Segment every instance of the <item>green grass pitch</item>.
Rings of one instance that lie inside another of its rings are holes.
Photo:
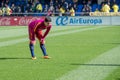
[[[120,26],[68,26],[64,27],[58,26],[53,26],[52,30],[51,31],[48,35],[46,39],[46,43],[47,53],[53,58],[51,59],[46,59],[48,60],[41,58],[43,57],[42,53],[40,49],[38,40],[37,39],[37,44],[35,46],[35,54],[37,58],[37,60],[32,60],[31,57],[28,44],[29,43],[28,36],[27,27],[11,27],[7,26],[9,27],[2,26],[4,27],[0,27],[0,80],[58,80],[63,76],[71,71],[76,69],[81,66],[95,66],[93,65],[83,65],[87,63],[88,63],[92,60],[95,59],[104,53],[120,45]],[[112,64],[107,66],[112,67],[116,67],[116,69],[115,69],[107,75],[105,77],[103,80],[120,80],[120,64],[112,65]],[[106,67],[105,64],[101,65],[102,64],[96,63],[99,64],[98,67],[102,67],[100,66]],[[120,63],[120,57],[117,62]],[[96,72],[96,74],[100,74],[97,71]],[[101,79],[97,79],[95,80],[99,80]],[[88,79],[91,80],[93,79]]]

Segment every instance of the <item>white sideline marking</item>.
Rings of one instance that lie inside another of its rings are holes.
[[[12,45],[17,43],[24,42],[28,40],[27,38],[23,38],[21,39],[17,39],[8,41],[2,42],[0,42],[0,47]]]
[[[50,36],[48,37],[52,36],[55,36],[68,34],[73,33],[86,31],[90,30],[94,30],[100,28],[105,28],[103,27],[97,27],[93,28],[89,28],[81,29],[70,31],[60,32],[48,35]]]
[[[71,26],[67,27],[69,26],[64,27],[62,26],[56,26],[56,27],[51,29],[51,31],[54,31],[52,32],[57,31],[64,30],[77,29],[78,28],[79,29],[88,28],[90,26],[74,26],[76,27]]]
[[[100,28],[105,28],[103,27],[97,27],[93,28],[89,28],[81,29],[70,31],[60,32],[52,33],[49,35],[47,36],[50,37],[57,36],[67,34],[73,33],[86,31],[91,30],[92,30]],[[17,39],[8,41],[0,42],[0,47],[11,45],[22,42],[28,41],[28,38],[20,38],[22,39]]]
[[[5,29],[0,30],[0,39],[4,38],[8,38],[20,36],[24,36],[24,35],[28,34],[28,32],[27,28],[19,28],[21,29],[17,28],[15,29],[3,30]],[[77,27],[79,26],[75,27],[64,27],[60,28],[62,27],[57,27],[52,29],[51,32],[54,32],[64,30],[77,29],[78,28],[79,29],[83,27],[84,26]],[[84,28],[86,27],[85,25]]]
[[[1,30],[0,33],[0,39],[5,38],[9,38],[14,36],[15,37],[28,34],[27,30],[25,29],[27,28],[24,28],[20,29],[15,29],[11,30],[13,29],[7,30]]]
[[[85,64],[81,64],[78,68],[72,71],[71,71],[64,75],[60,78],[56,79],[57,80],[102,80],[107,77],[110,73],[119,67],[120,63],[120,46],[116,47],[102,54],[96,58],[89,62]]]

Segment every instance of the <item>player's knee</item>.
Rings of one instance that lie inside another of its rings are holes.
[[[40,44],[45,44],[45,41],[40,41]]]
[[[35,46],[36,42],[37,41],[30,41],[30,44],[34,44]]]

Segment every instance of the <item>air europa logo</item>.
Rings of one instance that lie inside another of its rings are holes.
[[[69,23],[70,24],[94,24],[92,25],[101,24],[102,23],[102,19],[90,19],[78,18],[70,18]]]
[[[68,23],[68,17],[64,17],[60,16],[56,19],[56,25],[67,25]]]
[[[87,17],[83,18],[85,17],[80,18],[82,17],[73,17],[61,16],[62,17],[57,17],[56,21],[56,25],[88,25],[86,24],[90,25],[89,24],[93,25],[102,24],[102,19],[89,17],[85,18]]]

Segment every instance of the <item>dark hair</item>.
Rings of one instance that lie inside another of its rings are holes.
[[[45,17],[45,22],[51,22],[51,18],[48,16]]]

